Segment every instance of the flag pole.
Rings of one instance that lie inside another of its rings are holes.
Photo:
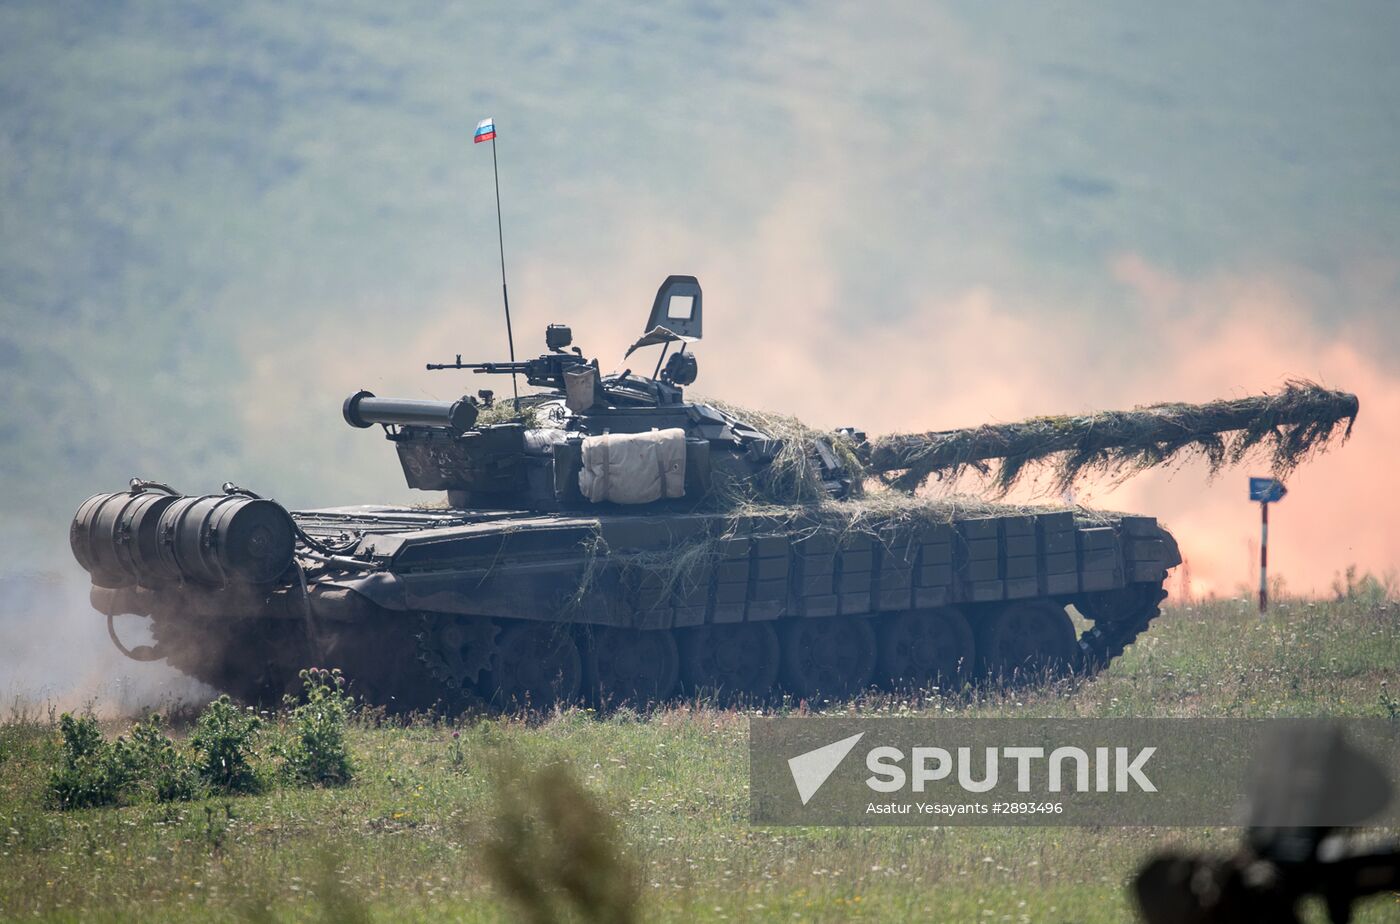
[[[493,125],[493,136],[491,140],[493,161],[493,175],[495,182],[495,190],[498,225],[498,242],[502,282],[502,290],[504,310],[507,329],[510,362],[514,364],[515,358],[505,270],[498,169],[495,134]],[[519,411],[520,403],[516,373],[512,369],[512,385],[515,409]]]

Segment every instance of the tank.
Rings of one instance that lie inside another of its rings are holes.
[[[208,495],[183,496],[167,485],[134,479],[126,491],[97,495],[82,504],[71,527],[72,551],[93,580],[92,601],[120,650],[139,660],[165,659],[179,670],[248,701],[278,701],[307,665],[339,667],[365,699],[395,709],[484,704],[507,709],[576,701],[646,704],[677,696],[841,698],[871,687],[948,690],[988,679],[1022,683],[1101,669],[1143,633],[1158,614],[1168,572],[1182,560],[1173,537],[1152,517],[1062,507],[903,498],[894,487],[867,497],[862,487],[877,477],[906,488],[921,459],[918,440],[870,441],[855,428],[818,434],[792,422],[686,398],[699,370],[692,346],[702,338],[702,289],[694,276],[670,276],[656,294],[646,326],[626,357],[658,347],[654,368],[606,375],[573,344],[569,327],[549,325],[544,354],[522,362],[430,364],[429,369],[521,378],[535,391],[509,400],[486,390],[449,402],[384,398],[362,390],[345,399],[341,414],[352,428],[380,429],[397,454],[409,487],[433,494],[422,506],[355,506],[293,511],[231,483]],[[112,622],[121,613],[150,617],[155,645],[126,648]],[[984,447],[949,464],[975,464],[998,451]]]

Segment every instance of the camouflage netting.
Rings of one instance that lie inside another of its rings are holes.
[[[866,474],[910,493],[934,477],[953,480],[970,469],[989,474],[995,460],[994,489],[1004,495],[1028,469],[1039,467],[1051,474],[1055,490],[1067,490],[1082,476],[1095,473],[1119,480],[1149,468],[1180,462],[1193,457],[1205,458],[1211,473],[1253,457],[1266,458],[1276,476],[1285,476],[1315,452],[1349,437],[1360,405],[1356,396],[1303,381],[1291,381],[1278,393],[1199,404],[1169,403],[1077,416],[1040,417],[1021,422],[913,435],[889,435],[859,449]]]
[[[712,489],[712,498],[722,507],[811,505],[820,503],[830,497],[823,485],[818,460],[817,442],[822,440],[853,475],[859,492],[867,476],[864,463],[857,453],[855,445],[844,436],[811,428],[795,417],[747,409],[722,401],[698,399],[780,441],[781,446],[771,463],[754,478],[728,479],[720,472]]]
[[[705,398],[704,402],[780,440],[781,448],[770,464],[751,477],[738,478],[716,471],[709,503],[731,515],[732,530],[742,530],[744,521],[756,519],[782,523],[788,531],[799,535],[805,530],[876,533],[919,523],[947,523],[966,518],[1066,510],[1064,505],[1017,504],[991,501],[971,494],[948,494],[930,498],[884,489],[879,483],[866,487],[873,477],[861,447],[844,434],[815,430],[794,417],[746,409]],[[854,483],[851,498],[833,501],[823,485],[816,445],[820,439],[852,474]],[[1071,507],[1079,519],[1100,520],[1104,515],[1088,508]]]

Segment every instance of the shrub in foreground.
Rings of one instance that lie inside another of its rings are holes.
[[[190,800],[199,794],[199,781],[192,762],[177,751],[173,741],[162,732],[162,718],[156,713],[133,726],[129,735],[108,743],[103,736],[98,720],[90,715],[77,717],[65,712],[59,720],[59,759],[48,780],[47,801],[53,808],[72,809],[146,801],[164,802]]]
[[[354,775],[346,738],[347,725],[353,710],[353,701],[345,692],[345,679],[338,670],[311,669],[300,672],[304,688],[305,702],[295,706],[289,696],[287,705],[291,707],[289,737],[278,745],[277,752],[283,758],[285,774],[296,782],[315,785],[341,785],[349,782]]]
[[[497,768],[494,816],[483,852],[487,870],[497,889],[515,905],[519,918],[537,924],[562,920],[623,924],[639,919],[640,874],[611,815],[562,763],[533,768],[512,757],[506,757]]]
[[[186,756],[178,751],[173,741],[162,730],[163,721],[161,715],[152,713],[144,722],[138,722],[133,726],[127,739],[118,739],[115,746],[126,773],[128,785],[136,787],[136,794],[157,802],[189,801],[200,795],[200,781],[193,762]]]
[[[90,715],[77,717],[65,712],[59,719],[59,763],[50,773],[47,788],[47,800],[53,808],[72,809],[117,804],[125,775],[114,745],[104,739],[96,718]]]
[[[59,721],[58,761],[49,774],[46,797],[50,807],[62,810],[124,804],[140,801],[168,802],[193,800],[207,794],[252,794],[279,780],[302,785],[344,785],[355,775],[346,735],[354,707],[339,671],[303,670],[304,702],[288,699],[286,734],[275,738],[269,751],[281,759],[280,772],[260,760],[257,742],[265,723],[255,713],[222,695],[200,713],[186,747],[179,746],[165,733],[162,717],[156,713],[133,725],[128,735],[107,742],[96,717],[63,714]]]
[[[190,742],[196,756],[196,768],[200,777],[212,791],[231,794],[260,792],[264,782],[253,766],[255,737],[263,723],[250,709],[241,708],[223,694],[208,705],[197,721]]]

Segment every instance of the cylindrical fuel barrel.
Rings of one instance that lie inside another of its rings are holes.
[[[121,516],[120,525],[123,541],[117,544],[117,556],[127,572],[140,583],[148,585],[159,582],[158,535],[158,524],[165,509],[177,500],[177,495],[161,492],[148,492],[140,494],[125,507]]]
[[[295,528],[289,513],[274,501],[235,495],[212,495],[180,498],[166,508],[160,520],[157,549],[164,573],[178,572],[190,581],[219,587],[232,581],[258,584],[272,582],[291,564],[295,546]]]
[[[343,417],[352,427],[367,428],[375,424],[417,426],[445,428],[459,434],[468,430],[475,424],[478,414],[477,406],[465,398],[454,402],[414,399],[380,398],[367,391],[359,391],[346,399],[343,405]]]
[[[85,570],[89,572],[95,585],[110,588],[125,586],[134,582],[134,575],[127,572],[117,554],[120,532],[121,512],[141,495],[130,492],[94,494],[80,506],[70,527],[70,546],[75,557]]]
[[[70,528],[70,545],[77,560],[91,574],[94,585],[111,588],[126,586],[134,582],[149,584],[158,582],[160,576],[156,549],[160,516],[177,497],[164,492],[132,491],[95,495],[81,505]]]

